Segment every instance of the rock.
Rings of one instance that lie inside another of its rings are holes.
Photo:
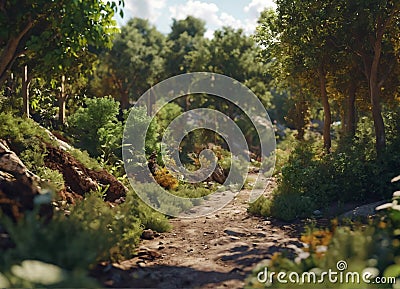
[[[223,245],[231,243],[232,240],[228,237],[225,236],[221,237],[220,237],[216,239],[211,240],[209,243],[210,245],[215,246],[219,245]]]
[[[72,146],[67,143],[65,137],[64,137],[59,133],[55,131],[52,132],[47,129],[45,129],[46,133],[47,133],[51,140],[55,141],[58,145],[59,148],[65,151],[72,149]]]
[[[224,233],[230,236],[240,237],[244,237],[247,236],[247,232],[244,231],[238,228],[228,228],[224,230]]]
[[[265,238],[266,236],[266,234],[259,232],[255,234],[257,238],[258,237],[261,238]]]
[[[236,241],[240,240],[240,237],[232,236],[228,237],[231,239],[229,240]]]
[[[153,259],[161,257],[161,253],[158,252],[149,248],[142,246],[141,248],[140,246],[138,253],[136,254],[142,258],[142,259],[153,260]]]
[[[217,164],[215,169],[213,173],[211,175],[212,180],[213,180],[220,184],[224,184],[224,183],[226,180],[226,176],[223,169],[222,168],[219,164]]]
[[[29,171],[16,154],[10,150],[5,141],[0,140],[0,207],[3,213],[7,215],[16,221],[22,217],[24,212],[28,210],[32,210],[34,206],[35,200],[42,196],[41,204],[45,198],[46,199],[44,195],[41,195],[41,190],[39,186],[40,178]],[[40,211],[40,215],[48,217],[48,218],[52,216],[52,207],[50,201],[48,203],[41,205]]]
[[[318,216],[322,215],[322,212],[319,210],[315,210],[313,213],[314,216]]]
[[[144,230],[141,236],[142,239],[146,240],[150,240],[154,239],[154,232],[150,229],[146,229],[148,230]]]
[[[352,210],[345,213],[339,216],[339,219],[348,219],[365,218],[372,216],[376,213],[375,208],[380,205],[386,202],[387,201],[378,201],[380,202],[376,202],[357,207]]]

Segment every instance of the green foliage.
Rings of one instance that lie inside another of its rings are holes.
[[[190,16],[185,19],[179,20],[174,20],[169,34],[167,38],[168,42],[167,41],[168,50],[166,54],[165,69],[168,76],[174,76],[191,71],[200,71],[203,69],[193,70],[193,65],[187,57],[193,51],[200,50],[202,47],[197,46],[206,43],[203,36],[206,30],[204,21],[200,19]],[[200,64],[204,66],[204,63]]]
[[[28,149],[43,151],[41,147],[43,141],[50,143],[54,143],[53,142],[48,135],[44,129],[40,127],[32,120],[19,117],[7,112],[2,112],[0,115],[0,138],[10,142],[11,147],[16,153],[20,153]]]
[[[136,100],[148,89],[153,85],[162,79],[163,74],[165,42],[165,36],[156,29],[148,20],[135,18],[128,21],[126,25],[121,28],[121,33],[117,35],[114,41],[112,50],[104,53],[100,56],[100,63],[91,84],[91,89],[94,95],[112,95],[121,102],[122,109],[128,109],[132,101]]]
[[[4,273],[10,284],[16,285],[30,284],[28,278],[16,278],[14,267],[25,260],[34,260],[58,266],[62,273],[63,278],[54,283],[54,286],[62,284],[75,285],[80,288],[86,284],[93,284],[91,279],[87,279],[85,272],[101,260],[111,260],[115,261],[129,258],[133,255],[143,228],[149,228],[159,232],[170,230],[170,224],[164,216],[148,207],[132,193],[128,194],[124,203],[120,205],[112,207],[101,198],[102,192],[98,191],[86,195],[85,199],[73,206],[69,206],[67,211],[61,210],[55,212],[51,220],[47,221],[40,219],[37,214],[38,208],[31,212],[27,212],[24,218],[16,224],[4,216],[0,219],[1,224],[8,233],[15,246],[4,252],[0,265],[0,271]],[[35,284],[53,285],[53,283],[48,284],[31,281]]]
[[[255,202],[251,203],[250,204],[248,210],[249,213],[254,215],[269,216],[271,215],[271,210],[270,212],[271,206],[271,200],[263,196],[261,196]]]
[[[185,184],[181,184],[174,190],[169,191],[165,191],[165,193],[157,194],[155,193],[160,191],[157,184],[151,183],[138,183],[134,185],[134,189],[139,191],[141,193],[140,195],[146,203],[151,203],[154,207],[159,208],[168,215],[178,215],[183,212],[195,206],[200,205],[201,201],[200,197],[208,196],[212,191],[204,187]],[[176,202],[172,199],[167,196],[169,193],[182,198],[179,202]]]
[[[59,266],[36,260],[25,260],[18,264],[12,265],[8,272],[0,273],[0,286],[6,288],[34,288],[41,287],[52,288],[75,287],[96,288],[100,285],[95,280],[87,276],[85,272],[77,270],[75,271],[70,271],[63,269]]]
[[[387,284],[381,284],[374,282],[374,277],[398,278],[400,274],[400,265],[398,257],[400,253],[400,247],[398,227],[400,223],[400,212],[398,204],[400,193],[396,191],[393,195],[393,201],[378,207],[381,212],[375,219],[362,226],[358,225],[337,227],[337,220],[332,222],[332,230],[320,230],[313,228],[308,228],[301,239],[304,246],[295,252],[295,257],[288,258],[284,254],[276,253],[270,259],[258,265],[247,279],[247,284],[245,288],[298,288],[299,284],[291,283],[279,283],[275,276],[271,276],[271,272],[297,272],[300,276],[304,272],[315,272],[319,278],[321,272],[327,272],[331,270],[338,272],[338,262],[346,261],[347,267],[343,273],[356,272],[360,274],[360,282],[330,282],[328,278],[324,278],[324,283],[311,282],[303,284],[302,288],[347,288],[387,288]],[[256,276],[268,266],[269,277],[273,278],[272,284],[260,283]],[[373,273],[368,284],[364,282],[361,275],[367,271]]]
[[[388,146],[378,159],[376,155],[373,142],[373,125],[371,121],[365,118],[360,121],[355,140],[342,139],[333,153],[324,155],[319,153],[320,149],[319,142],[314,138],[308,141],[289,141],[294,148],[286,162],[282,164],[278,153],[278,165],[281,169],[277,190],[274,191],[270,202],[261,202],[253,205],[251,211],[260,214],[270,214],[275,217],[286,220],[309,216],[317,209],[323,209],[331,204],[339,201],[343,203],[348,202],[366,203],[388,198],[388,193],[395,187],[388,181],[394,176],[394,172],[399,170],[400,158],[397,153],[400,146],[399,135],[394,133],[388,135]],[[396,130],[398,119],[397,113],[391,112],[385,115],[388,131]],[[282,148],[289,147],[283,141]]]
[[[60,213],[55,214],[52,220],[47,224],[37,218],[36,213],[27,214],[26,218],[15,225],[8,220],[3,219],[2,222],[16,247],[5,252],[4,259],[8,264],[18,261],[29,259],[39,260],[61,266],[69,270],[77,268],[86,269],[95,262],[101,254],[102,258],[109,247],[112,246],[110,233],[104,223],[104,219],[96,221],[98,214],[93,216],[83,224],[78,216],[79,212],[78,210],[69,218]],[[100,222],[97,228],[88,226],[92,222]]]
[[[94,157],[100,156],[103,150],[107,150],[107,156],[112,153],[115,153],[121,142],[122,136],[122,124],[118,121],[117,116],[119,113],[119,103],[110,97],[100,98],[86,99],[85,106],[80,108],[68,118],[69,128],[69,132],[74,139],[77,146],[82,149],[87,150],[90,155]]]
[[[147,132],[145,140],[145,151],[147,155],[149,155],[154,152],[159,152],[160,148],[157,129],[157,123],[153,121],[147,114],[146,108],[142,107],[133,107],[129,112],[129,123],[128,121],[125,127],[126,136],[126,142],[130,138],[134,138],[138,135],[142,134],[143,132]],[[137,152],[138,148],[132,148],[132,155],[138,154],[143,152]]]
[[[143,201],[147,204],[151,204],[157,209],[159,209],[164,212],[168,215],[177,215],[188,209],[192,208],[193,206],[192,202],[188,199],[180,202],[175,202],[175,200],[171,200],[168,196],[168,192],[158,194],[155,192],[160,192],[159,185],[152,183],[136,183],[133,189],[140,191],[141,193],[140,195]]]
[[[127,211],[132,215],[138,217],[143,225],[144,229],[151,229],[158,232],[165,232],[170,230],[171,226],[167,218],[162,214],[154,210],[148,206],[141,200],[138,197],[133,191],[130,191],[126,197],[126,201],[122,204],[121,203],[122,210]]]
[[[102,169],[101,165],[94,159],[90,157],[87,151],[82,151],[78,149],[75,148],[71,148],[68,152],[70,154],[80,162],[86,167],[90,169],[98,171]]]
[[[213,191],[209,189],[199,186],[195,186],[186,184],[184,185],[180,185],[175,191],[171,192],[173,194],[183,198],[190,198],[192,203],[196,206],[201,204],[201,199],[198,198],[204,197],[212,193]]]
[[[42,180],[46,181],[41,183],[42,188],[48,189],[53,192],[58,192],[64,189],[65,188],[65,184],[63,176],[60,172],[43,166],[44,167],[39,167],[36,171],[36,173]]]
[[[156,116],[153,120],[156,124],[158,128],[158,133],[162,136],[166,129],[173,120],[177,117],[182,114],[183,111],[181,107],[177,104],[172,102],[165,105],[157,112]],[[157,102],[156,105],[157,107]]]

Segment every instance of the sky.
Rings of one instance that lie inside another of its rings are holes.
[[[124,19],[117,19],[118,24],[122,25],[128,21],[131,17],[138,17],[147,19],[156,26],[159,31],[163,33],[169,33],[173,18],[180,20],[185,18],[190,15],[206,21],[206,29],[207,27],[206,37],[211,38],[214,31],[225,26],[230,26],[234,28],[242,28],[246,34],[251,34],[255,29],[260,12],[267,8],[275,8],[276,6],[272,0],[125,0]]]

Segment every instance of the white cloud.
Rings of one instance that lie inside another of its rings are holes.
[[[242,21],[238,19],[231,15],[224,12],[220,14],[220,19],[223,24],[223,26],[229,26],[235,29],[238,29],[243,27],[243,25]]]
[[[258,18],[261,12],[267,8],[276,8],[276,4],[271,0],[252,0],[251,3],[244,7],[244,12],[248,13],[250,17],[254,17]]]
[[[241,28],[244,26],[242,21],[227,13],[220,10],[216,3],[210,3],[202,2],[198,0],[189,0],[184,4],[176,5],[169,7],[169,11],[172,18],[179,20],[185,19],[189,15],[199,18],[205,21],[207,25],[207,30],[204,37],[212,38],[215,30],[219,29],[223,26],[229,26],[236,29]]]
[[[195,0],[189,0],[184,4],[176,5],[169,7],[169,11],[172,18],[179,20],[185,19],[189,15],[205,20],[209,25],[214,26],[220,26],[222,22],[219,18],[219,9],[217,5],[213,3],[207,3]]]
[[[131,17],[136,17],[148,19],[151,23],[155,24],[159,17],[162,15],[163,9],[166,5],[167,0],[126,0],[125,3],[125,13]]]
[[[271,8],[276,9],[276,5],[273,0],[252,0],[248,5],[244,7],[244,11],[248,16],[244,21],[243,30],[244,28],[245,33],[249,34],[254,32],[257,26],[257,22],[261,12],[265,10],[267,8]]]

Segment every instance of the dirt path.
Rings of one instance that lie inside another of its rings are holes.
[[[290,245],[298,246],[298,226],[274,222],[266,219],[252,216],[247,213],[249,192],[245,189],[228,205],[214,214],[196,219],[175,219],[171,220],[173,227],[171,232],[161,234],[150,240],[142,240],[138,254],[135,258],[110,266],[102,268],[103,274],[101,280],[105,286],[116,287],[143,288],[243,288],[244,280],[257,263],[269,257],[275,252],[283,249]]]

